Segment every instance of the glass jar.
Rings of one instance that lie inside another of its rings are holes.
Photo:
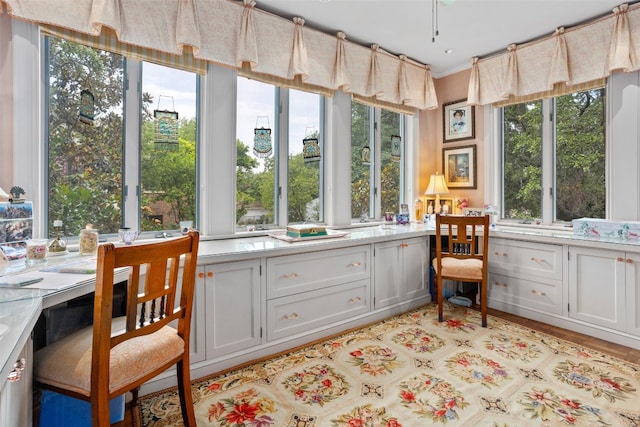
[[[48,241],[45,239],[30,239],[26,241],[27,252],[26,253],[26,261],[27,265],[32,265],[44,263],[46,262],[47,252],[47,245]]]
[[[98,230],[94,229],[81,229],[79,237],[79,251],[80,255],[88,255],[95,254],[97,251],[99,235]]]

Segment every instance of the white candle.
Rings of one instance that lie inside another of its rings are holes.
[[[63,223],[61,220],[54,220],[53,225],[55,227],[62,227]]]

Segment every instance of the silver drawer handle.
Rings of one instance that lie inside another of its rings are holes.
[[[8,374],[7,379],[7,381],[11,382],[15,382],[19,381],[24,370],[25,369],[26,361],[24,358],[20,358],[22,359],[17,360],[13,367],[12,371]]]
[[[294,279],[298,277],[298,274],[296,273],[290,273],[292,274],[287,274],[283,275],[283,278],[288,279]]]
[[[351,263],[347,266],[352,267],[358,267],[362,264],[359,262],[354,262],[352,263]]]
[[[349,303],[353,303],[361,301],[361,297],[357,296],[359,297],[356,297],[349,299]]]
[[[298,314],[294,312],[290,315],[285,315],[282,317],[286,320],[290,320],[298,318]]]

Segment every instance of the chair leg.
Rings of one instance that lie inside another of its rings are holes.
[[[481,305],[482,327],[487,327],[487,281],[484,281],[479,284],[480,299]]]
[[[196,423],[190,378],[189,363],[182,360],[177,363],[177,375],[178,389],[181,406],[183,420],[185,427],[196,427]]]
[[[439,322],[443,322],[443,297],[442,280],[441,276],[438,275],[436,281],[436,287],[435,291],[437,296],[438,312],[438,320]]]

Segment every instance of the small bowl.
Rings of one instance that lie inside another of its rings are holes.
[[[136,230],[126,227],[125,228],[121,228],[118,230],[118,234],[121,241],[127,245],[131,244],[136,240],[138,233]]]

